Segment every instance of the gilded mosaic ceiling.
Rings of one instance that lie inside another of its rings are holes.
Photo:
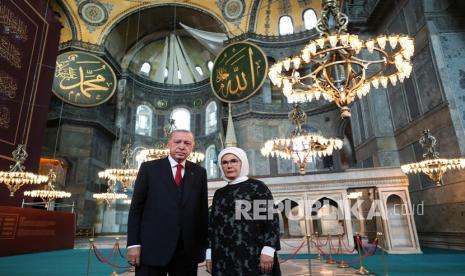
[[[303,23],[303,12],[308,9],[314,9],[319,16],[320,1],[316,0],[262,0],[258,1],[248,0],[185,0],[173,1],[151,0],[142,1],[128,0],[110,0],[102,1],[80,0],[56,0],[51,6],[61,15],[60,19],[64,27],[62,33],[60,42],[74,40],[97,45],[103,45],[108,35],[116,25],[130,15],[144,10],[176,5],[177,6],[202,12],[215,19],[229,37],[240,35],[246,31],[269,36],[278,35],[278,22],[280,17],[287,15],[291,17],[295,32],[300,32],[305,30]],[[164,24],[155,18],[153,24]],[[198,22],[196,28],[202,29],[202,22]],[[179,15],[176,20],[184,20]]]

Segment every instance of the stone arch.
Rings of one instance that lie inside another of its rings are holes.
[[[410,237],[409,222],[408,217],[409,213],[409,209],[402,197],[394,193],[389,195],[386,199],[386,207],[388,223],[390,238],[391,236],[391,245],[393,248],[400,247],[412,247],[412,241]]]
[[[124,11],[124,12],[116,16],[113,20],[106,23],[100,35],[97,40],[97,45],[102,45],[106,41],[107,37],[115,27],[135,13],[150,9],[159,7],[174,6],[179,7],[188,8],[204,13],[209,16],[213,18],[219,25],[222,30],[228,34],[231,34],[231,30],[230,30],[225,26],[229,26],[220,15],[209,10],[207,10],[200,6],[192,3],[182,3],[171,1],[172,2],[157,3],[153,3],[143,4]]]

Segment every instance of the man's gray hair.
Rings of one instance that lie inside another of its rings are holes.
[[[192,132],[188,130],[184,129],[176,129],[174,130],[169,134],[168,141],[171,140],[173,133],[179,132],[184,133],[190,133],[194,139],[194,136]]]

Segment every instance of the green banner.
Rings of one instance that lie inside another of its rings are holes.
[[[261,87],[265,80],[268,69],[268,64],[266,56],[262,50],[257,46],[249,42],[239,42],[227,46],[217,57],[214,64],[211,75],[211,84],[213,92],[221,101],[231,103],[243,101],[255,94]]]
[[[52,90],[56,96],[67,103],[82,107],[91,107],[99,105],[110,99],[115,91],[117,85],[115,73],[109,65],[102,59],[92,54],[79,51],[71,51],[62,54],[57,57],[55,75]]]

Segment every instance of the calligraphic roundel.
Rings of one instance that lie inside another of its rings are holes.
[[[249,42],[238,42],[229,45],[222,50],[215,60],[210,79],[213,92],[221,101],[231,103],[243,101],[255,94],[261,87],[265,81],[268,70],[268,64],[266,56],[262,50],[257,46]]]
[[[56,96],[67,103],[81,107],[91,107],[99,105],[105,102],[111,98],[115,91],[117,84],[115,73],[109,65],[102,59],[92,54],[79,51],[72,51],[61,54],[57,58],[54,79],[52,90]]]

